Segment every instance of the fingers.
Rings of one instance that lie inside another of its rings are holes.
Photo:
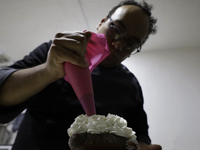
[[[93,34],[89,31],[85,31],[87,32],[84,32],[87,38],[88,42],[89,42],[90,39],[92,35]]]
[[[156,144],[148,145],[144,143],[140,142],[139,141],[138,150],[162,150],[162,147],[159,145]]]
[[[160,145],[152,144],[154,145],[149,145],[149,150],[162,150],[162,147]]]
[[[80,32],[64,32],[56,34],[55,38],[52,43],[51,50],[51,56],[53,56],[55,57],[54,61],[57,63],[70,62],[76,65],[83,67],[88,67],[89,64],[88,63],[85,58],[85,56],[87,45],[91,37],[92,33],[88,31],[86,32],[82,32],[78,31]]]
[[[69,62],[75,65],[82,67],[88,67],[89,64],[88,63],[85,58],[86,57],[80,57],[80,56],[75,54],[73,51],[69,50],[65,49],[67,48],[60,47],[56,45],[52,44],[51,49],[51,54],[54,58],[53,57],[54,63],[59,64],[61,64],[65,62]]]
[[[87,45],[87,44],[89,41],[91,37],[91,32],[64,32],[62,33],[58,33],[55,38],[53,42],[53,44],[58,45],[56,46],[62,47],[68,50],[73,52],[79,56],[82,57],[84,56],[86,51]]]

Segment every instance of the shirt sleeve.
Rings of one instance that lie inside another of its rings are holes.
[[[39,46],[35,49],[28,55],[23,58],[23,59],[16,62],[12,65],[2,69],[0,69],[0,88],[2,87],[5,82],[9,77],[11,74],[20,69],[23,69],[33,67],[43,63],[46,61],[48,51],[50,47],[51,43],[51,41],[44,43]],[[10,107],[4,107],[0,106],[0,123],[6,123],[12,120],[25,109],[30,105],[31,101],[37,95],[35,95],[26,101],[18,105]]]

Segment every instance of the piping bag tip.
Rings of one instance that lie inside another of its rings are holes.
[[[92,93],[91,95],[87,95],[80,98],[79,99],[80,102],[84,110],[87,115],[87,116],[91,116],[96,114],[96,112],[94,100],[94,96]]]
[[[66,73],[68,77],[72,87],[74,90],[78,99],[80,102],[86,114],[89,116],[96,114],[93,89],[91,76],[89,68],[83,68],[75,65],[68,62],[69,63],[65,63],[65,65]]]

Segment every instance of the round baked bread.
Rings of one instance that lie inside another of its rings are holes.
[[[72,150],[137,150],[138,143],[137,142],[136,138],[135,133],[131,128],[127,127],[127,121],[121,117],[120,117],[116,115],[108,114],[106,117],[102,115],[94,115],[89,117],[85,115],[82,115],[78,116],[68,130],[68,134],[70,137],[68,142],[71,149]]]

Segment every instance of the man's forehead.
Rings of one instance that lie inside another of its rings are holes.
[[[116,9],[116,10],[113,14],[112,16],[115,17],[121,17],[119,18],[126,16],[127,15],[131,15],[131,16],[135,15],[139,13],[141,13],[142,9],[140,7],[133,5],[125,5],[123,6],[122,6]]]

